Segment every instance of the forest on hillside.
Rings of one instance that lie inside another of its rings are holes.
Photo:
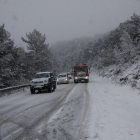
[[[125,21],[127,22],[122,23],[115,29],[103,35],[98,36],[98,37],[81,39],[76,39],[66,42],[61,42],[60,44],[56,44],[52,47],[52,52],[57,59],[57,61],[61,66],[61,67],[64,71],[76,64],[81,64],[85,63],[89,65],[90,67],[94,67],[98,69],[112,65],[120,65],[120,66],[125,64],[130,65],[134,63],[139,60],[140,50],[140,16],[139,16],[134,13],[130,20]],[[53,49],[54,46],[55,49]],[[59,49],[56,48],[58,47]]]
[[[28,51],[27,53],[22,47],[15,45],[14,41],[10,39],[10,33],[5,29],[4,24],[0,26],[0,74],[1,72],[0,79],[0,87],[6,87],[28,83],[31,78],[33,77],[36,72],[43,71],[53,71],[57,73],[65,71],[71,71],[71,68],[76,64],[81,64],[85,63],[89,65],[89,67],[93,67],[97,69],[102,69],[109,66],[114,65],[120,66],[119,72],[124,69],[121,67],[126,68],[133,64],[137,61],[139,61],[140,55],[140,16],[134,13],[129,20],[125,21],[126,22],[120,24],[117,28],[107,33],[93,37],[85,37],[63,42],[59,42],[51,46],[45,43],[47,37],[35,29],[33,31],[26,34],[26,38],[21,37],[22,41],[26,43]]]

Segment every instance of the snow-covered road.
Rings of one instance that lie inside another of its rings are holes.
[[[114,84],[107,79],[106,78],[102,78],[96,75],[90,75],[90,81],[88,85],[89,96],[90,100],[90,108],[89,121],[86,127],[85,133],[87,134],[87,139],[90,140],[140,140],[140,91],[136,89],[132,89],[130,86]]]
[[[89,83],[82,83],[74,84],[72,80],[71,80],[70,84],[66,84],[58,85],[56,91],[52,93],[42,93],[31,95],[28,88],[25,92],[21,92],[0,98],[0,140],[13,140],[11,139],[20,140],[62,140],[140,140],[140,94],[139,90],[124,85],[124,86],[112,83],[109,79],[102,78],[91,72]]]

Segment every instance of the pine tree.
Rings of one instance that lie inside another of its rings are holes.
[[[4,29],[4,25],[3,25],[1,26],[0,27],[0,74],[1,72],[0,77],[0,83],[5,85],[8,86],[12,85],[12,80],[15,79],[17,69],[16,64],[15,54],[16,52],[15,53],[14,43],[10,38],[10,33]]]
[[[40,71],[44,71],[52,69],[51,68],[51,59],[52,55],[49,49],[48,48],[49,45],[45,43],[46,39],[45,35],[43,35],[38,31],[35,29],[34,28],[33,32],[32,32],[28,34],[26,34],[27,39],[21,38],[23,42],[27,43],[28,44],[27,49],[32,52],[32,56],[33,56],[35,61],[32,62],[32,65],[36,72]]]
[[[131,15],[131,25],[132,23],[131,28],[131,37],[135,42],[140,43],[140,16],[139,16],[134,13],[132,17]]]

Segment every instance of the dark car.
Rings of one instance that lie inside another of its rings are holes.
[[[37,73],[33,79],[33,80],[30,81],[30,88],[31,94],[34,94],[37,89],[40,93],[43,89],[44,90],[46,89],[50,92],[55,91],[56,87],[56,80],[53,73],[51,72],[40,72],[38,73]]]

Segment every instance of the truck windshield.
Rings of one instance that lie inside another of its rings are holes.
[[[41,74],[36,74],[34,78],[45,78],[49,77],[49,73],[39,73]]]
[[[74,67],[74,72],[87,72],[88,71],[88,67],[86,66],[76,66],[78,67]]]

